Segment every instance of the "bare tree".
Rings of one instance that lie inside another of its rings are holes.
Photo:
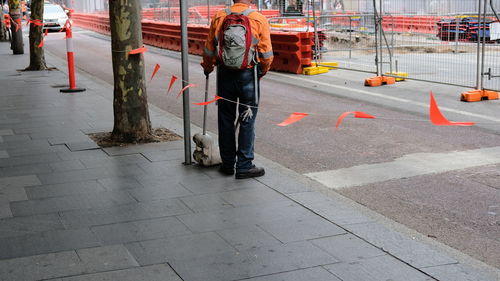
[[[0,41],[7,41],[6,26],[4,22],[4,15],[2,5],[3,5],[2,0],[0,0]]]
[[[40,45],[43,39],[42,28],[43,17],[44,7],[44,0],[32,0],[31,3],[31,17],[30,15],[32,21],[30,25],[29,38],[30,60],[30,64],[25,70],[35,71],[48,69],[45,61],[44,52],[43,46]]]
[[[13,54],[24,54],[24,48],[22,32],[22,26],[21,19],[22,17],[21,4],[20,0],[8,0],[9,8],[9,13],[12,20],[11,29],[12,38],[11,41],[11,49],[13,50]]]
[[[145,80],[144,60],[142,54],[128,54],[131,50],[143,47],[141,20],[140,16],[141,8],[139,0],[114,0],[109,2],[109,10],[111,30],[113,70],[114,78],[114,128],[112,134],[113,139],[124,142],[136,142],[153,138],[148,108]]]

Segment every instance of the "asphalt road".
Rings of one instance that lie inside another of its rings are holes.
[[[291,169],[303,174],[331,171],[363,165],[376,165],[390,162],[401,157],[423,153],[451,153],[455,151],[466,151],[500,146],[500,100],[467,104],[458,101],[460,93],[468,89],[412,81],[376,88],[364,88],[362,80],[371,75],[345,71],[331,71],[321,76],[307,76],[278,73],[271,73],[263,79],[261,104],[257,124],[256,152]],[[412,177],[396,177],[392,180],[381,182],[374,181],[364,185],[343,187],[338,192],[363,204],[379,213],[498,268],[500,267],[500,180],[499,165],[479,165],[470,169],[424,174]],[[171,74],[181,77],[180,54],[151,47],[149,52],[145,54],[146,76],[150,77],[156,63],[162,66],[156,77],[148,85],[148,96],[149,102],[178,116],[182,115],[182,102],[176,96],[180,88],[180,82],[175,85],[171,94],[166,94]],[[74,42],[77,68],[112,84],[111,55],[110,41],[107,37],[86,31],[75,30]],[[454,121],[472,121],[479,123],[473,127],[434,127],[428,120],[429,91],[433,91],[444,115]],[[204,93],[204,76],[199,65],[200,57],[191,57],[189,66],[190,72],[190,82],[199,85],[189,91],[193,102],[202,101]],[[65,59],[66,52],[62,34],[50,33],[45,42],[46,51]],[[377,116],[379,119],[362,119],[346,118],[339,129],[335,129],[335,122],[340,114],[348,111],[361,111]],[[294,112],[303,112],[311,114],[301,121],[288,127],[275,126]],[[201,107],[192,105],[191,121],[200,127],[203,112]],[[208,130],[216,133],[216,106],[210,106]],[[215,84],[212,78],[210,88],[211,95],[215,94]]]

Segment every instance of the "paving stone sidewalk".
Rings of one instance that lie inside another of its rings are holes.
[[[7,43],[0,43],[0,280],[11,281],[49,280],[190,281],[229,281],[233,280],[268,281],[353,281],[400,280],[411,281],[430,280],[459,281],[463,280],[492,281],[499,280],[495,273],[466,265],[440,250],[393,230],[343,201],[327,196],[278,165],[267,165],[267,176],[258,179],[240,180],[222,176],[214,169],[183,165],[183,141],[100,149],[86,135],[91,132],[111,131],[112,127],[111,86],[82,74],[78,76],[79,85],[88,89],[85,93],[61,94],[57,86],[66,82],[66,74],[60,71],[26,72],[15,71],[27,65],[28,55],[12,56]],[[182,133],[181,120],[152,107],[151,112],[153,125]],[[54,57],[55,67],[65,69]]]

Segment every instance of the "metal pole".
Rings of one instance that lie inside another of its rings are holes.
[[[187,26],[188,14],[187,0],[180,0],[180,11],[181,33],[181,51],[182,73],[182,84],[183,88],[187,86],[189,81],[188,62],[188,30]],[[189,92],[189,88],[184,91],[183,96],[183,109],[184,131],[184,139],[185,165],[192,165],[191,150],[191,135],[190,126],[191,124],[190,119]]]
[[[378,20],[377,24],[379,25],[379,29],[380,35],[379,33],[380,48],[379,46],[380,54],[380,75],[382,75],[383,71],[383,46],[383,39],[385,36],[385,34],[383,32],[382,19],[383,21],[383,1],[381,0],[379,0],[379,5]]]
[[[459,33],[459,25],[460,23],[459,18],[456,18],[456,22],[455,35],[455,54],[458,54],[458,49]]]
[[[352,18],[353,17],[349,16],[349,59],[352,59]]]
[[[376,0],[373,0],[374,10],[374,14],[375,32],[374,30],[375,38],[375,47],[376,53],[375,60],[377,76],[380,76],[379,61],[378,39],[378,21],[376,4]]]
[[[207,0],[207,25],[210,25],[211,21],[210,12],[210,0]]]
[[[314,0],[312,0],[312,7],[314,26],[314,33],[315,51],[315,59],[317,66],[319,63],[319,57],[320,55],[318,51],[319,47],[319,40],[317,30],[317,20],[316,16]]]
[[[486,36],[486,20],[487,6],[488,0],[484,0],[484,7],[483,14],[482,27],[483,31],[482,36],[482,50],[481,69],[481,89],[484,89],[484,74],[485,60],[485,56]],[[491,37],[491,33],[490,31],[490,35]]]
[[[477,59],[476,64],[477,62],[476,71],[476,89],[481,89],[481,84],[480,86],[481,80],[481,67],[480,63],[481,53],[481,41],[479,37],[479,27],[478,25],[477,34]],[[479,24],[482,14],[482,1],[480,0],[478,0],[479,5],[478,10],[478,24]]]

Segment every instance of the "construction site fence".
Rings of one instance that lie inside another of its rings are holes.
[[[410,79],[475,88],[479,86],[492,90],[500,90],[500,63],[500,40],[494,38],[493,30],[498,21],[492,13],[488,13],[485,19],[479,19],[477,14],[443,15],[381,15],[379,19],[380,23],[379,27],[383,32],[377,34],[380,40],[375,41],[375,14],[338,14],[332,15],[321,15],[315,19],[315,33],[322,41],[320,61],[334,61],[339,63],[339,68],[357,71],[376,73],[378,68],[375,62],[377,48],[379,50],[378,65],[381,74],[395,75],[401,72]],[[482,82],[478,83],[479,78]]]
[[[313,56],[312,52],[313,48],[314,36],[313,32],[293,32],[271,31],[271,38],[274,54],[274,59],[270,70],[294,73],[301,73],[304,66],[311,65]],[[181,51],[181,33],[179,24],[169,22],[143,19],[142,24],[143,40],[145,44],[176,51]],[[107,35],[111,35],[109,16],[105,14],[90,14],[74,13],[72,16],[73,23],[77,26]],[[202,24],[188,24],[188,41],[190,54],[203,55],[204,45],[208,34],[209,26]]]

